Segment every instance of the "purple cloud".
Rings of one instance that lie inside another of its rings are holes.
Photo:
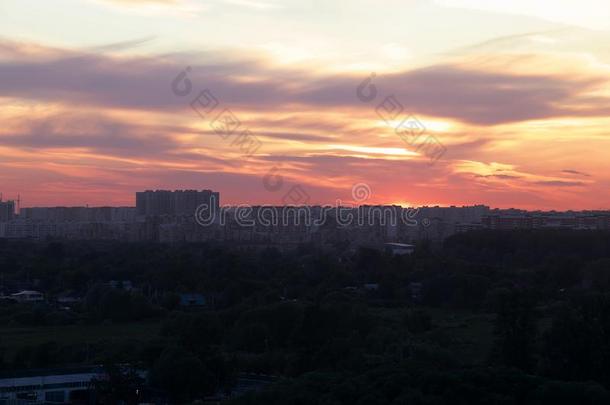
[[[591,116],[605,114],[610,106],[610,99],[582,96],[589,90],[605,82],[607,78],[595,77],[549,76],[485,71],[452,65],[441,65],[378,77],[379,98],[365,105],[356,98],[355,90],[363,78],[345,74],[320,77],[307,72],[266,66],[261,61],[227,59],[214,54],[119,58],[97,53],[60,51],[50,52],[48,56],[36,57],[20,52],[18,45],[4,43],[0,53],[13,56],[0,60],[0,95],[81,105],[147,110],[171,110],[186,109],[199,90],[209,88],[220,102],[228,106],[264,111],[279,109],[340,107],[373,109],[383,101],[382,96],[394,94],[407,112],[455,119],[481,125],[490,125],[561,116]],[[178,97],[171,93],[170,83],[189,63],[192,68],[188,77],[194,87],[188,96]],[[246,81],[240,79],[245,76],[256,79]]]

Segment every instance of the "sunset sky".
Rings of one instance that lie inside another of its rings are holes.
[[[550,209],[608,209],[610,198],[610,8],[606,0],[386,0],[36,0],[0,0],[0,190],[6,199],[21,196],[23,206],[86,205],[135,205],[134,191],[148,189],[212,189],[220,192],[223,204],[255,203],[281,204],[294,185],[309,196],[309,204],[352,200],[352,185],[365,182],[371,189],[370,203],[413,205],[460,205],[483,204],[501,208]],[[395,129],[406,117],[415,117],[446,150],[437,162],[396,134]],[[213,120],[227,108],[242,123],[231,136],[215,133]],[[205,118],[197,114],[189,104],[206,88],[219,103]],[[390,95],[404,107],[403,113],[387,122],[379,116],[379,105]],[[358,98],[358,87],[373,74],[377,96],[369,102]],[[186,68],[192,91],[182,95],[173,90],[172,83]],[[247,154],[239,140],[246,130],[261,146]],[[263,179],[270,174],[282,176],[283,181],[266,188]]]

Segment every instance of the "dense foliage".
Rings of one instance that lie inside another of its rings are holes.
[[[0,370],[79,364],[127,364],[150,371],[146,386],[168,395],[174,404],[232,392],[240,373],[274,375],[275,382],[264,389],[231,399],[238,404],[604,404],[610,402],[610,234],[586,231],[482,231],[455,235],[439,247],[423,241],[411,256],[392,256],[379,250],[354,247],[347,242],[322,248],[306,245],[283,249],[197,244],[168,245],[46,241],[38,242],[0,240],[0,288],[6,292],[22,288],[37,289],[46,295],[45,303],[19,304],[4,299],[0,304]],[[128,399],[137,379],[127,372],[115,374],[113,386],[99,386],[100,397]],[[205,306],[185,306],[182,294],[198,294],[205,298]],[[29,339],[11,339],[11,335],[28,332]],[[74,297],[68,305],[59,298]]]

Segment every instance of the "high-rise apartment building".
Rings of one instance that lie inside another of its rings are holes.
[[[164,190],[149,190],[136,193],[136,212],[138,216],[184,215],[194,215],[196,208],[202,204],[207,204],[218,210],[220,201],[219,193],[209,190],[178,190],[174,191]]]
[[[16,202],[8,200],[10,201],[0,201],[0,222],[7,222],[13,219],[15,215],[15,203]]]

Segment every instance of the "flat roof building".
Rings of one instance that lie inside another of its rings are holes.
[[[211,190],[177,190],[173,191],[165,190],[149,190],[142,192],[136,192],[136,212],[138,216],[154,216],[171,215],[190,216],[194,215],[198,207],[203,204],[208,204],[218,211],[220,200],[219,193]]]
[[[13,219],[15,215],[15,202],[13,201],[1,201],[0,199],[0,222],[7,222]]]

